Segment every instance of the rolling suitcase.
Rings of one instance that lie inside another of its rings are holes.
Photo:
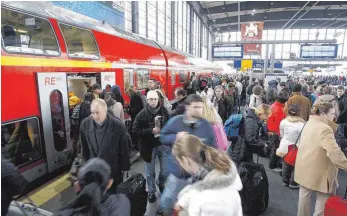
[[[117,187],[117,193],[124,194],[129,198],[131,205],[131,216],[142,216],[145,214],[147,205],[147,200],[148,194],[146,190],[146,180],[142,174],[138,173],[136,173],[127,178],[124,182],[120,183]]]
[[[344,198],[337,196],[331,196],[327,201],[325,205],[324,216],[347,216],[347,186],[346,188],[345,196]]]
[[[15,201],[12,201],[10,205],[6,216],[53,216],[53,213],[47,211],[36,207],[32,202],[27,202],[23,203]]]

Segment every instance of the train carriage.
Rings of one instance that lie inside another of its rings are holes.
[[[1,92],[2,111],[1,115],[2,131],[2,148],[23,174],[27,178],[32,181],[55,171],[65,166],[71,162],[70,129],[68,89],[81,85],[87,80],[92,84],[99,83],[104,89],[107,84],[119,86],[127,104],[129,100],[124,93],[129,86],[134,86],[138,89],[144,89],[149,78],[154,78],[159,81],[169,100],[174,99],[174,89],[187,84],[190,72],[213,72],[221,70],[210,62],[159,44],[153,41],[119,29],[93,19],[56,6],[48,2],[1,2],[1,13],[2,54],[1,63]]]

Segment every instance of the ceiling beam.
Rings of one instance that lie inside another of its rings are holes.
[[[290,28],[298,21],[307,13],[309,12],[311,8],[312,8],[320,2],[318,1],[315,3],[309,8],[297,19],[287,28]]]
[[[307,1],[307,3],[302,6],[299,11],[296,11],[298,12],[294,14],[291,19],[286,22],[282,28],[283,29],[298,15],[309,3],[311,1]]]
[[[332,19],[338,18],[338,17],[347,12],[347,10],[344,11],[336,16],[331,18],[325,22],[316,27],[316,29],[322,27],[320,26],[324,25]]]

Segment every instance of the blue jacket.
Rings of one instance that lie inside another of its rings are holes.
[[[215,135],[214,134],[213,129],[209,122],[204,119],[201,119],[196,122],[194,126],[189,125],[189,124],[186,120],[186,115],[179,115],[170,119],[162,129],[160,136],[160,141],[162,145],[166,145],[171,146],[173,145],[176,139],[176,134],[179,132],[187,132],[192,135],[199,137],[203,143],[211,147],[217,148]],[[184,170],[180,167],[178,162],[171,154],[168,159],[168,166],[167,171],[172,174],[179,178],[184,178],[185,174]]]

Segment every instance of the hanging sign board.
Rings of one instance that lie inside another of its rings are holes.
[[[243,45],[214,45],[212,48],[212,57],[215,58],[221,58],[223,59],[228,58],[232,59],[239,58],[243,58]]]
[[[257,41],[262,40],[262,39],[264,24],[263,22],[253,22],[249,23],[241,24],[241,40],[244,41]],[[244,54],[261,54],[261,48],[262,48],[261,44],[244,44]]]

